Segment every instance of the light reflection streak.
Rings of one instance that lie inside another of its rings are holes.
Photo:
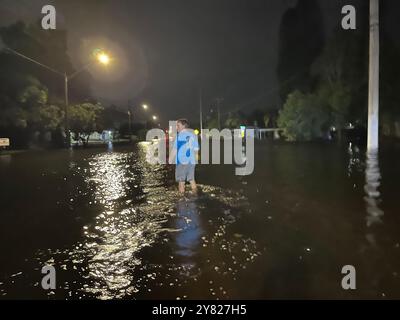
[[[142,248],[148,246],[156,240],[158,232],[165,219],[158,215],[155,207],[149,212],[151,206],[147,204],[147,210],[129,205],[121,210],[121,203],[130,193],[131,184],[140,181],[142,185],[151,182],[152,185],[161,184],[153,168],[147,168],[141,159],[135,159],[141,163],[142,172],[138,172],[134,175],[127,164],[131,162],[126,158],[133,154],[107,153],[95,157],[90,163],[90,181],[94,183],[94,197],[97,202],[102,204],[104,211],[96,217],[94,224],[85,231],[88,240],[85,244],[85,255],[90,257],[88,265],[90,277],[96,280],[97,286],[83,287],[84,291],[99,295],[99,298],[106,299],[121,297],[136,292],[137,288],[132,282],[134,269],[142,263],[136,255]]]
[[[361,153],[359,147],[351,142],[350,142],[348,146],[349,163],[348,164],[347,173],[348,177],[350,177],[354,174],[359,173],[361,173],[363,169],[361,158]]]
[[[364,189],[366,195],[364,199],[366,203],[367,214],[366,223],[368,228],[374,224],[382,222],[381,218],[383,217],[384,213],[379,207],[381,201],[379,189],[380,185],[381,176],[379,167],[378,152],[376,151],[368,151],[367,154],[365,175],[365,179],[366,183]]]
[[[239,273],[261,253],[255,241],[243,235],[232,234],[230,227],[243,214],[248,212],[248,202],[244,196],[229,190],[200,184],[203,195],[188,201],[189,205],[183,204],[167,166],[147,164],[146,151],[150,145],[139,143],[136,150],[130,153],[112,152],[103,152],[85,159],[83,163],[70,161],[70,170],[73,176],[82,177],[84,184],[73,192],[70,197],[73,201],[69,205],[79,218],[88,221],[82,225],[83,238],[67,248],[48,249],[40,250],[35,257],[39,267],[51,258],[56,268],[67,275],[67,279],[55,293],[58,298],[80,298],[119,299],[128,297],[149,298],[159,297],[165,288],[164,297],[173,297],[175,290],[185,290],[181,297],[188,297],[197,293],[198,281],[209,282],[208,276],[213,276],[214,285],[201,296],[206,297],[229,297],[229,290],[225,288],[226,282],[235,280]],[[151,247],[151,251],[142,250],[147,247]],[[171,292],[170,283],[175,284]]]

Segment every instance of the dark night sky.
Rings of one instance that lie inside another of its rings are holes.
[[[278,97],[276,74],[278,58],[278,34],[281,18],[286,9],[295,4],[296,0],[157,0],[130,1],[126,0],[88,0],[82,1],[50,0],[0,0],[0,25],[6,25],[20,19],[32,21],[41,17],[41,6],[52,3],[57,8],[58,28],[66,28],[69,33],[69,53],[76,67],[83,63],[93,46],[105,46],[113,53],[115,60],[107,70],[91,69],[94,80],[92,84],[94,96],[107,104],[115,103],[125,107],[128,100],[148,103],[164,121],[181,117],[198,120],[198,89],[203,88],[205,106],[209,107],[214,97],[225,97],[223,111],[240,108],[246,110],[257,107],[262,108],[276,104]],[[320,0],[324,16],[326,34],[340,23],[340,7],[357,1]],[[389,25],[397,26],[398,11],[394,10],[387,18]]]

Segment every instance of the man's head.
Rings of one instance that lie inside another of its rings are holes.
[[[180,132],[185,129],[189,127],[189,123],[187,119],[178,119],[177,122],[177,131]]]

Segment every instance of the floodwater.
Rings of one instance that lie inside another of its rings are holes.
[[[355,145],[290,144],[263,142],[255,146],[255,171],[251,176],[236,177],[233,165],[198,165],[197,178],[201,191],[198,197],[177,195],[172,166],[152,165],[146,162],[147,142],[127,147],[96,149],[66,150],[0,155],[0,299],[198,299],[345,298],[400,298],[400,213],[398,204],[400,193],[400,149],[393,146],[381,150],[379,156],[369,154]],[[55,266],[57,289],[45,291],[41,288],[42,268],[45,264]],[[350,264],[356,269],[356,290],[342,289],[342,268]]]

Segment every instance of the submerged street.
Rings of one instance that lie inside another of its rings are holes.
[[[366,161],[365,151],[352,144],[341,147],[336,145],[271,143],[262,141],[255,144],[255,172],[249,176],[236,176],[231,165],[199,165],[197,175],[200,191],[198,196],[180,197],[176,190],[173,166],[150,165],[146,160],[147,142],[124,147],[47,151],[0,155],[1,202],[0,249],[1,254],[0,277],[0,299],[26,298],[107,299],[246,299],[293,298],[400,298],[400,242],[398,204],[400,168],[397,164],[400,152],[396,147],[382,149],[378,163],[373,166]],[[58,289],[46,291],[41,288],[41,268],[47,264],[55,265]],[[357,272],[357,290],[344,291],[341,286],[341,268],[346,265],[353,265]]]

